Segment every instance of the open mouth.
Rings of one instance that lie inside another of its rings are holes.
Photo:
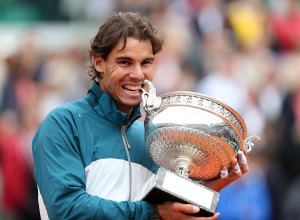
[[[144,87],[144,85],[142,84],[137,86],[135,85],[123,85],[122,87],[125,91],[126,89],[126,92],[133,94],[138,93],[142,90],[140,89]]]

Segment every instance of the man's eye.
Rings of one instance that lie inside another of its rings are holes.
[[[152,64],[154,62],[152,61],[145,61],[141,64]]]
[[[129,65],[129,62],[127,61],[121,61],[119,62],[120,64]]]

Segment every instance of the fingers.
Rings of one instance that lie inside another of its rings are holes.
[[[231,162],[230,168],[229,171],[226,167],[222,167],[221,171],[220,172],[220,184],[223,184],[225,186],[234,181],[242,176],[242,172],[240,167],[237,161],[237,158],[233,158]]]
[[[244,152],[240,150],[239,152],[238,150],[237,159],[237,160],[239,164],[242,174],[246,173],[249,169],[247,161],[247,159]]]
[[[233,173],[236,174],[241,174],[241,170],[239,164],[236,164],[233,168]]]
[[[182,212],[190,214],[196,213],[200,211],[200,208],[194,205],[190,204],[184,204],[176,202],[174,202],[173,205],[173,210],[175,211]]]
[[[220,215],[220,213],[215,213],[213,217],[212,215],[212,217],[207,219],[207,218],[204,219],[209,220],[216,220]]]
[[[212,216],[210,217],[205,217],[195,218],[198,220],[216,220],[220,215],[220,213],[216,213]]]
[[[162,219],[167,220],[179,220],[183,219],[190,220],[215,220],[219,217],[220,213],[215,213],[213,216],[209,217],[199,217],[188,214],[193,214],[199,212],[200,208],[191,204],[186,204],[175,202],[171,202],[167,201],[169,202],[164,202],[163,204],[157,205],[158,209],[159,209],[159,213]]]
[[[221,179],[226,179],[228,176],[228,171],[226,167],[223,167],[220,172],[220,175]]]
[[[167,219],[174,220],[178,219],[195,220],[215,220],[219,217],[220,213],[215,213],[213,216],[209,217],[198,217],[190,215],[186,215],[188,214],[192,214],[200,212],[200,208],[194,205],[190,204],[186,204],[175,202],[166,202],[158,206],[159,212],[162,218],[163,219]]]
[[[239,150],[237,156],[238,163],[242,165],[246,165],[247,164],[247,160],[245,155],[243,151]]]
[[[241,170],[236,158],[232,158],[231,164],[230,167],[231,167],[228,171],[226,167],[222,167],[221,172],[220,170],[220,175],[221,179],[225,179],[224,180],[228,179],[232,179],[234,180],[240,177],[242,174]]]
[[[247,172],[248,172],[249,168],[248,166],[247,159],[244,152],[241,150],[239,151],[238,152],[236,158],[232,158],[231,164],[230,167],[231,167],[228,172],[229,172],[228,177],[230,178],[234,178],[234,179],[238,178]],[[221,177],[222,179],[222,176]]]
[[[218,192],[224,188],[224,187],[233,182],[239,178],[249,170],[246,155],[244,151],[245,150],[240,150],[237,155],[236,157],[233,157],[229,166],[230,167],[228,170],[226,166],[225,166],[221,168],[219,176],[221,178],[218,178],[204,182],[203,185],[212,189]]]

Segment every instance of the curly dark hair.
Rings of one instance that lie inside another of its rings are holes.
[[[101,57],[105,60],[114,47],[119,41],[122,37],[124,41],[123,49],[126,47],[127,37],[131,37],[142,40],[150,40],[152,46],[153,54],[155,54],[162,50],[162,46],[163,42],[158,35],[156,30],[149,19],[139,13],[128,12],[124,13],[120,12],[118,13],[113,13],[105,22],[99,29],[95,37],[91,40],[90,45],[89,56],[90,64],[88,73],[93,81],[99,79],[99,72],[95,68],[93,64],[93,57]]]

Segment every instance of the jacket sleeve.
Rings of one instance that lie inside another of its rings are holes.
[[[118,202],[101,198],[96,196],[92,196],[86,192],[86,179],[84,166],[80,154],[80,148],[78,147],[77,130],[71,113],[66,110],[61,111],[61,109],[52,111],[42,124],[39,129],[33,140],[33,153],[35,168],[35,177],[44,202],[46,207],[49,218],[53,220],[66,219],[151,219],[153,211],[153,205],[144,201],[128,202],[129,201]]]

